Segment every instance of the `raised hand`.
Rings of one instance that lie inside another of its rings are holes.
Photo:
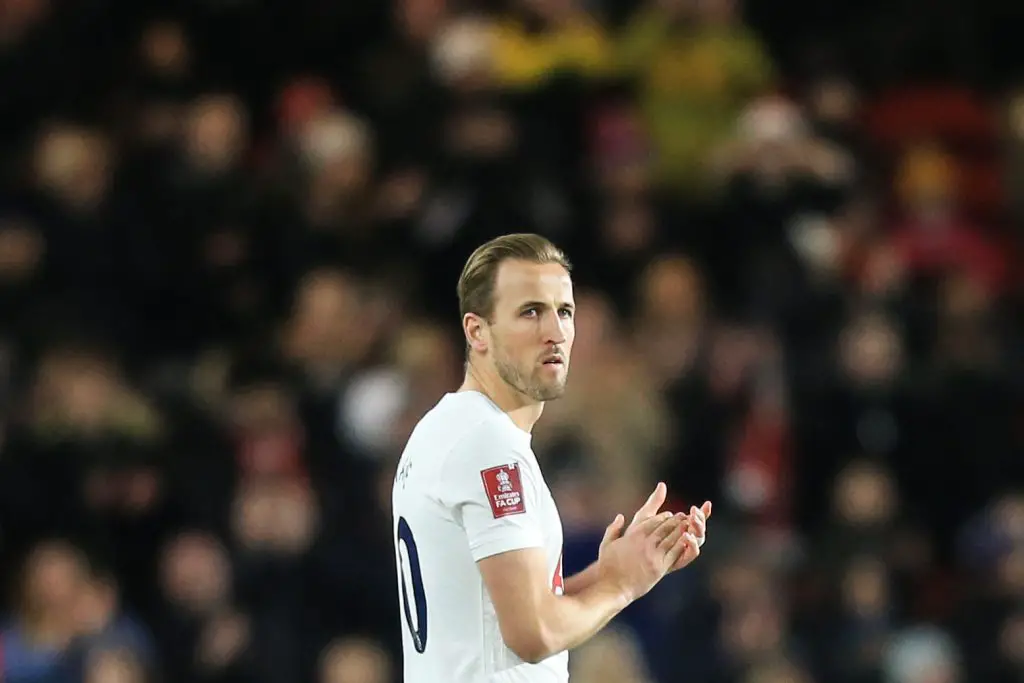
[[[689,522],[686,516],[666,512],[650,517],[635,525],[626,534],[620,534],[623,521],[621,515],[608,527],[601,549],[598,564],[602,577],[612,583],[630,602],[649,592],[680,560],[687,553],[699,553],[696,537],[683,527]]]
[[[606,530],[599,549],[599,557],[607,544],[619,538],[625,533],[629,533],[635,530],[638,524],[657,515],[667,496],[667,488],[664,483],[659,482],[655,489],[641,508],[636,511],[628,527],[625,524],[625,520],[622,514],[618,514]]]
[[[712,503],[706,500],[700,508],[692,506],[688,514],[677,513],[684,521],[684,531],[690,532],[696,540],[696,547],[684,551],[670,571],[676,571],[687,566],[699,557],[701,548],[706,540],[707,522],[712,512]],[[605,544],[624,534],[628,535],[638,528],[638,524],[658,515],[667,498],[667,486],[660,481],[647,500],[635,513],[629,527],[623,528],[623,517],[618,515],[606,531],[601,547],[603,549]]]

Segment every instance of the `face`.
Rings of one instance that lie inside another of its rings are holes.
[[[571,278],[565,268],[557,264],[535,264],[518,261],[507,261],[499,267],[496,280],[494,309],[490,323],[475,317],[470,336],[475,350],[484,352],[493,362],[498,375],[515,390],[535,401],[548,401],[561,397],[565,390],[570,356],[575,334],[574,316],[575,312]]]
[[[43,544],[35,550],[29,560],[28,578],[25,590],[28,604],[34,609],[42,611],[53,611],[66,613],[71,610],[85,583],[85,569],[81,558],[74,549],[61,543],[56,542]]]
[[[198,533],[188,532],[171,541],[165,550],[162,560],[161,575],[162,589],[170,601],[196,612],[204,612],[221,603],[230,590],[231,577],[226,552],[214,538]]]

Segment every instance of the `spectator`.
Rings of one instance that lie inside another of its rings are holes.
[[[741,21],[734,0],[703,0],[698,2],[668,1],[644,3],[625,30],[621,50],[622,68],[640,76],[642,105],[658,151],[659,175],[663,182],[688,189],[694,197],[708,163],[711,150],[726,137],[748,98],[765,93],[773,84],[774,68],[758,39]]]

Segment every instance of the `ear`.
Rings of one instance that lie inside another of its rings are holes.
[[[472,350],[479,352],[486,352],[489,346],[489,329],[486,321],[478,315],[471,313],[467,313],[463,319],[463,325],[466,342]]]

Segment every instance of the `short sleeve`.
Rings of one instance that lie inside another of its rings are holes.
[[[462,440],[448,456],[442,470],[442,502],[451,509],[455,518],[464,528],[473,558],[477,561],[493,555],[514,550],[544,546],[544,532],[538,494],[538,483],[528,459],[502,429],[485,423]]]

